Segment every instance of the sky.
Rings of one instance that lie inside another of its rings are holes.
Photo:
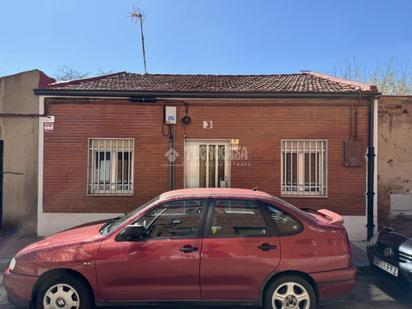
[[[53,77],[61,66],[68,66],[82,73],[111,72],[123,71],[143,73],[139,27],[127,17],[133,6],[139,7],[145,14],[144,26],[148,68],[148,73],[229,74],[256,74],[291,73],[307,70],[331,73],[344,68],[348,61],[357,63],[371,70],[378,65],[394,62],[400,66],[408,66],[412,56],[412,0],[214,0],[1,0],[0,5],[0,76],[38,68]]]

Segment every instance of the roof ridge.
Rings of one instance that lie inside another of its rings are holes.
[[[306,74],[314,76],[320,78],[339,83],[343,83],[351,86],[360,88],[363,91],[377,91],[377,87],[375,85],[369,84],[364,83],[346,79],[330,75],[323,73],[311,71],[302,71],[301,75],[302,74]]]
[[[147,73],[143,74],[126,72],[126,73],[130,74],[146,76],[202,76],[223,77],[252,77],[267,76],[267,77],[274,76],[292,76],[290,75],[298,76],[302,74],[300,73],[286,73],[266,74],[200,74],[180,73],[176,74],[168,73]]]
[[[86,81],[90,81],[97,80],[108,77],[127,73],[129,72],[123,71],[120,72],[112,73],[101,75],[94,76],[77,79],[64,81],[57,81],[47,85],[49,86],[60,85],[64,86],[65,85],[70,85]]]

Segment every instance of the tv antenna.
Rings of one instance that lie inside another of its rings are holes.
[[[140,25],[141,38],[142,46],[142,50],[144,65],[144,70],[145,74],[147,74],[147,70],[146,55],[144,40],[144,32],[143,27],[144,15],[143,11],[137,8],[137,10],[133,5],[133,7],[132,11],[128,15],[130,19]]]

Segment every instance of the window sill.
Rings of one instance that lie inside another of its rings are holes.
[[[134,195],[134,192],[128,193],[115,193],[111,192],[113,193],[87,193],[87,196],[96,197],[129,197]]]
[[[318,198],[319,199],[323,199],[328,198],[328,195],[313,195],[295,194],[281,193],[281,197],[292,198],[307,198],[314,199]]]

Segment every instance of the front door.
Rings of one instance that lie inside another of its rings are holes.
[[[202,188],[225,187],[230,187],[230,143],[226,141],[218,141],[205,140],[201,141],[186,141],[185,146],[185,188]]]
[[[201,266],[200,273],[202,297],[207,300],[241,300],[256,301],[260,294],[260,288],[265,279],[272,273],[276,271],[280,261],[280,246],[279,237],[273,234],[272,226],[263,205],[253,200],[241,199],[216,199],[209,215],[204,237],[201,258]]]
[[[195,300],[201,298],[199,282],[201,243],[201,227],[203,214],[205,210],[205,200],[198,199],[194,200],[179,200],[163,204],[148,212],[134,223],[146,227],[146,235],[143,239],[136,241],[115,241],[114,236],[102,242],[97,259],[97,277],[100,294],[106,300],[128,301],[133,300]]]

